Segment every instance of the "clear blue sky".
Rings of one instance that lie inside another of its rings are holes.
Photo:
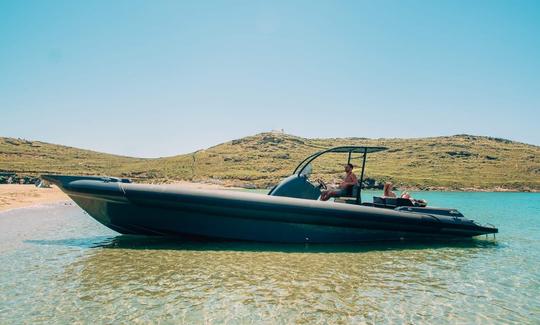
[[[0,8],[0,136],[20,137],[127,155],[151,157],[184,153],[259,132],[283,128],[288,133],[308,137],[421,137],[465,133],[496,136],[540,145],[540,1],[320,1],[2,1]]]

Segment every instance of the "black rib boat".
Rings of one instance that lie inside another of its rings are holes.
[[[343,243],[386,240],[442,240],[471,237],[499,232],[497,228],[479,224],[465,217],[455,209],[414,206],[410,200],[374,198],[374,202],[362,202],[361,196],[366,157],[368,153],[384,150],[380,147],[366,147],[349,146],[328,149],[309,156],[295,170],[292,176],[286,178],[266,195],[254,193],[226,190],[201,190],[185,188],[173,188],[156,185],[134,184],[130,180],[111,177],[42,175],[42,178],[57,185],[91,216],[104,225],[122,234],[172,236],[211,240],[234,240],[287,243]],[[359,183],[352,189],[351,196],[331,202],[318,201],[324,183],[314,184],[309,180],[311,161],[327,153],[346,153],[350,163],[353,154],[361,154],[362,168]]]

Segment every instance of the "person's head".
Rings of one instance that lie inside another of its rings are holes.
[[[350,163],[349,163],[344,166],[345,170],[345,172],[349,173],[350,172],[353,170],[354,166]]]

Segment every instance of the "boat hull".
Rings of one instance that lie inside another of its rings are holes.
[[[183,189],[171,189],[167,187],[124,183],[116,181],[104,181],[100,179],[74,178],[64,178],[56,176],[44,176],[61,187],[79,206],[100,223],[122,234],[173,236],[214,240],[233,240],[288,243],[348,243],[361,241],[439,239],[463,238],[497,232],[496,228],[483,227],[467,219],[428,215],[346,204],[271,196],[233,191],[214,191]]]

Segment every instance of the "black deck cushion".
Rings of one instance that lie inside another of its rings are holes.
[[[403,198],[397,198],[396,200],[397,206],[414,206],[413,202],[409,199]]]
[[[392,198],[388,197],[386,198],[385,199],[385,203],[386,207],[389,207],[393,208],[397,207],[397,198]]]

